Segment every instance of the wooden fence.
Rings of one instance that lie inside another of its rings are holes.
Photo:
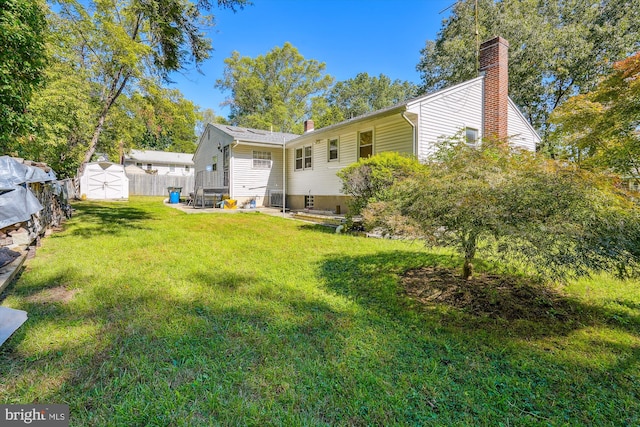
[[[129,195],[161,196],[168,196],[168,187],[182,187],[181,193],[183,197],[194,191],[195,181],[194,176],[177,176],[163,175],[141,174],[128,174],[129,182]]]

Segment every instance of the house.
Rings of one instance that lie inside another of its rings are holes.
[[[129,154],[125,154],[123,163],[128,174],[144,173],[145,172],[161,175],[178,176],[194,176],[192,153],[183,153],[132,149]]]
[[[474,79],[380,110],[366,114],[320,129],[314,129],[313,120],[306,120],[303,135],[275,134],[270,132],[219,125],[208,125],[194,157],[197,185],[228,188],[231,198],[255,198],[258,205],[280,205],[274,200],[285,191],[287,207],[294,210],[307,209],[338,212],[346,212],[348,197],[341,192],[342,183],[335,173],[359,159],[386,151],[394,151],[415,156],[423,162],[433,154],[441,141],[463,133],[468,144],[472,145],[483,139],[498,139],[520,149],[534,150],[540,141],[540,137],[508,96],[508,42],[499,36],[482,44],[480,50],[480,75]],[[200,173],[212,175],[213,181],[197,180]],[[283,184],[282,157],[283,143],[285,148],[285,178]]]
[[[227,195],[241,205],[254,200],[257,206],[282,205],[283,187],[283,147],[285,142],[300,136],[294,134],[275,132],[218,124],[207,124],[200,138],[196,152],[193,157],[196,176],[195,185],[196,189],[211,189],[219,193]]]
[[[314,129],[312,121],[305,122],[305,134],[286,143],[287,159],[287,206],[292,209],[310,209],[328,211],[346,211],[348,196],[341,193],[342,182],[336,175],[338,171],[361,158],[385,151],[394,151],[415,156],[423,162],[436,151],[439,142],[462,132],[468,144],[474,144],[484,138],[497,138],[522,149],[533,150],[540,141],[540,137],[508,96],[508,64],[507,60],[508,44],[506,40],[497,37],[482,44],[480,54],[480,77],[380,110],[320,129]]]

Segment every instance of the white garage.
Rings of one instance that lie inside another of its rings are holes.
[[[129,180],[126,175],[123,165],[106,162],[95,162],[93,163],[88,163],[80,180],[80,190],[81,198],[97,200],[126,200],[129,196]]]

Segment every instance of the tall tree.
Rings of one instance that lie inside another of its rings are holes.
[[[314,112],[321,115],[314,118],[317,122],[318,127],[323,127],[347,119],[384,108],[406,100],[418,94],[418,87],[409,81],[391,80],[387,75],[370,76],[365,72],[359,74],[354,78],[338,82],[329,91],[324,109],[318,108]]]
[[[477,42],[485,40],[494,35],[500,35],[510,41],[509,94],[521,108],[532,125],[541,132],[545,149],[553,154],[554,148],[548,145],[547,136],[550,130],[549,117],[553,109],[577,93],[590,91],[612,62],[623,58],[640,47],[640,0],[478,0],[476,9],[474,0],[459,0],[455,4],[450,15],[445,21],[435,41],[427,41],[417,68],[421,74],[423,91],[435,90],[477,76]],[[476,12],[478,34],[476,38]]]
[[[143,132],[134,138],[133,145],[138,148],[146,148],[156,150],[165,150],[191,153],[195,151],[196,145],[196,139],[195,128],[198,117],[197,107],[190,101],[185,99],[179,90],[165,88],[158,82],[151,80],[145,80],[139,87],[137,91],[131,95],[128,103],[136,118],[142,121]]]
[[[559,139],[559,145],[566,147],[571,158],[583,165],[608,168],[625,175],[640,176],[640,52],[614,64],[611,74],[600,82],[594,91],[572,97],[552,114],[551,121],[557,125],[554,136]]]
[[[227,122],[226,118],[217,115],[213,109],[207,108],[206,109],[197,111],[198,116],[195,129],[196,135],[198,137],[200,137],[204,131],[208,123],[217,123],[226,124]]]
[[[134,0],[97,0],[82,3],[75,0],[62,0],[60,15],[71,23],[74,34],[78,37],[77,52],[83,66],[90,71],[92,82],[99,91],[98,110],[90,141],[82,160],[82,164],[89,162],[98,145],[109,112],[125,89],[137,79],[150,74],[166,77],[169,72],[178,70],[192,61],[197,66],[208,57],[211,47],[210,42],[199,29],[201,25],[211,23],[212,17],[209,13],[214,5],[211,0],[160,0],[156,1]],[[247,0],[217,0],[218,6],[230,8],[243,7]]]
[[[225,102],[230,108],[229,120],[235,125],[266,129],[272,128],[284,132],[300,132],[302,128],[302,120],[310,115],[313,97],[324,94],[334,80],[328,75],[324,74],[325,64],[314,60],[306,60],[292,44],[286,42],[283,47],[276,47],[266,54],[255,58],[243,57],[236,51],[225,62],[224,77],[216,81],[216,88],[230,91],[231,95]]]
[[[43,71],[46,64],[46,58],[44,42],[44,33],[46,29],[45,6],[41,0],[0,0],[0,153],[12,152],[15,148],[15,137],[23,133],[29,124],[26,109],[33,91],[43,79]]]

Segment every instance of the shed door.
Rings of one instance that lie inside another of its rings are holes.
[[[122,189],[123,183],[121,171],[117,170],[110,170],[107,165],[101,166],[104,170],[95,170],[89,175],[88,184],[89,197],[99,199],[118,199],[122,198]]]

